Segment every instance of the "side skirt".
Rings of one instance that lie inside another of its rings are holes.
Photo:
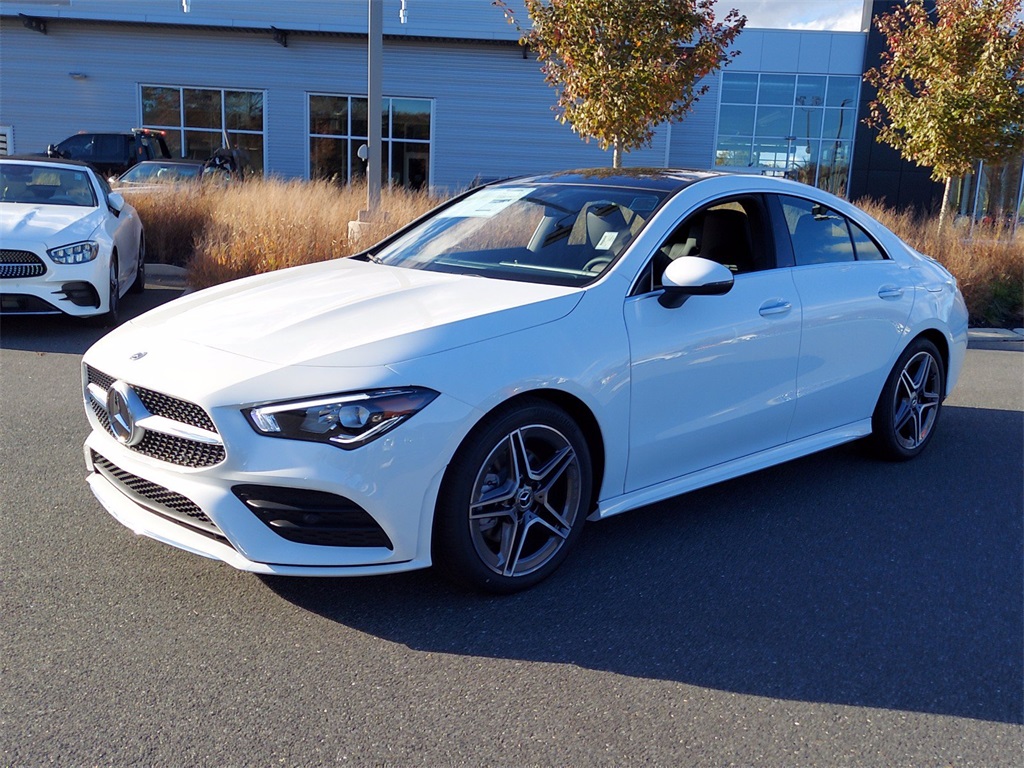
[[[602,519],[720,482],[734,478],[864,437],[871,433],[871,419],[860,421],[718,465],[658,484],[600,501],[597,510],[589,516],[588,520]]]

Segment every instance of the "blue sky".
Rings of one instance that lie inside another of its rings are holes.
[[[748,17],[748,27],[792,29],[824,29],[850,31],[859,31],[862,17],[863,0],[716,0],[716,16],[722,17],[730,8],[735,8]]]

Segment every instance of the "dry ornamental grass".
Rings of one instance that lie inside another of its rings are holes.
[[[920,218],[907,211],[899,212],[869,200],[859,200],[857,205],[884,224],[914,248],[940,262],[956,277],[971,314],[971,324],[975,326],[1022,327],[1024,321],[1024,224],[1019,225],[1016,234],[1010,224],[976,223],[972,231],[969,220],[948,221],[940,232],[937,218]]]
[[[230,185],[179,186],[153,193],[130,195],[146,227],[148,261],[187,266],[189,286],[200,288],[267,271],[351,255],[361,247],[348,241],[348,225],[366,205],[365,185],[343,187],[328,181],[288,181],[269,179]],[[971,312],[971,324],[1016,327],[1024,326],[1024,225],[1014,234],[1008,226],[978,224],[972,229],[962,222],[948,224],[940,235],[937,219],[919,219],[907,212],[898,212],[865,199],[857,204],[914,247],[944,264],[957,278]],[[388,217],[372,227],[362,244],[376,242],[439,204],[444,199],[395,187],[382,192],[382,207]]]
[[[382,191],[382,209],[388,212],[385,219],[371,226],[359,245],[348,241],[348,225],[366,205],[366,186],[342,187],[327,181],[286,181],[256,180],[227,186],[209,185],[183,185],[152,193],[132,195],[130,201],[138,210],[146,228],[148,261],[180,265],[188,269],[188,285],[197,289],[268,271],[352,255],[366,245],[378,241],[439,204],[443,198],[399,188]]]

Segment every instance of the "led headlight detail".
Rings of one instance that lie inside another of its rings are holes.
[[[77,264],[89,262],[93,260],[97,257],[99,250],[99,246],[97,242],[93,241],[85,241],[47,250],[47,253],[54,262],[60,264]]]
[[[386,433],[421,410],[439,394],[427,388],[409,387],[329,396],[314,399],[258,406],[244,411],[250,423],[257,432],[266,436],[328,443],[346,449],[357,448]]]

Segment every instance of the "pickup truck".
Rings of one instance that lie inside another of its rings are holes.
[[[106,133],[82,132],[71,136],[58,143],[47,148],[47,156],[78,160],[90,164],[105,178],[118,176],[137,163],[144,160],[167,159],[171,157],[162,131],[138,128],[125,133]]]

